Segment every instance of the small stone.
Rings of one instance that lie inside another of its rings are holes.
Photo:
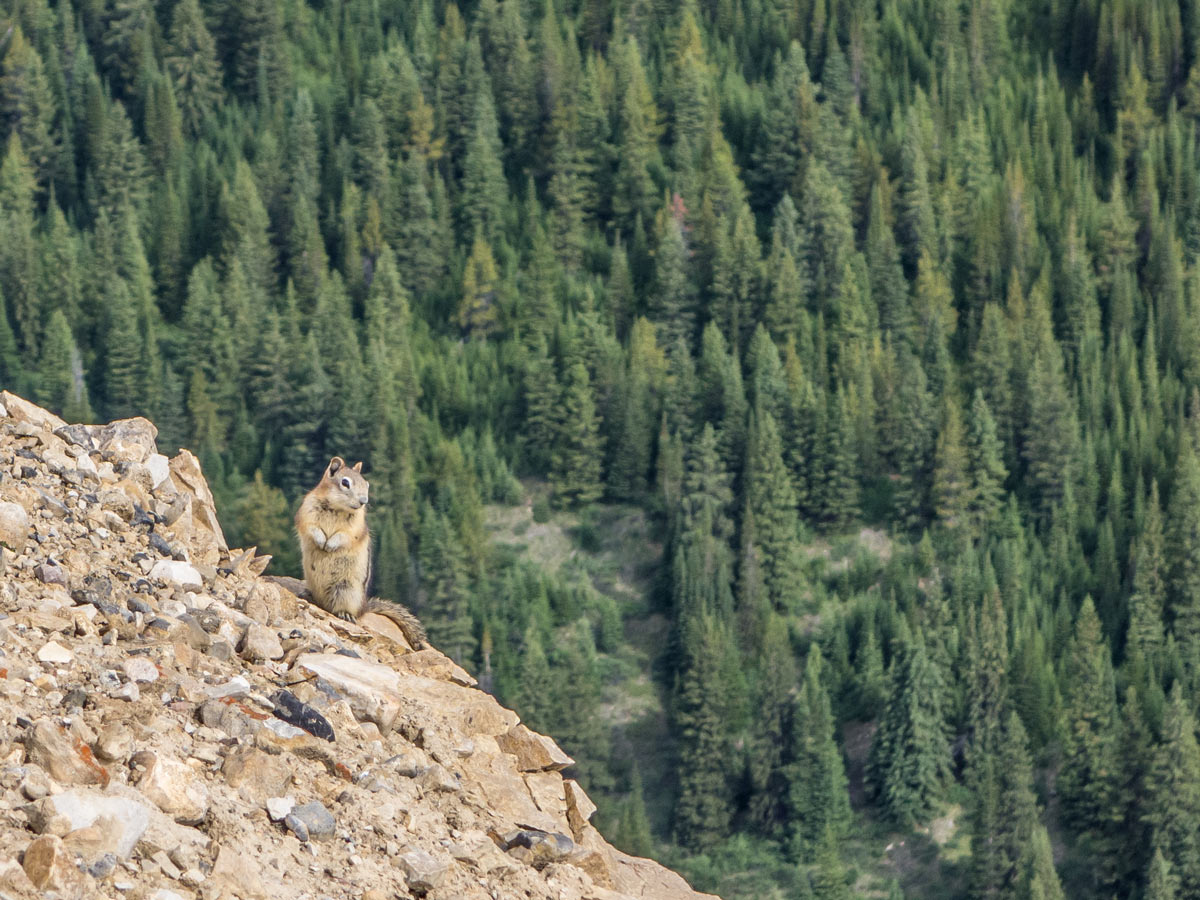
[[[50,782],[44,772],[39,768],[30,771],[20,783],[19,788],[20,792],[27,800],[35,801],[47,796],[50,792]]]
[[[81,688],[76,687],[72,689],[65,695],[62,703],[63,707],[69,710],[77,708],[81,709],[86,705],[89,696],[87,692]]]
[[[416,780],[419,785],[427,791],[448,792],[456,792],[461,790],[461,785],[454,775],[447,770],[441,765],[435,763],[419,775]]]
[[[153,894],[149,895],[148,900],[184,900],[184,897],[177,892],[166,889],[158,889]],[[180,876],[168,876],[177,879]]]
[[[123,685],[109,695],[114,699],[130,702],[136,702],[140,700],[140,690],[136,683],[130,682]]]
[[[284,651],[278,636],[275,631],[263,625],[255,624],[250,624],[247,628],[241,642],[240,649],[240,656],[249,661],[262,661],[279,659],[283,657]]]
[[[503,836],[505,849],[516,858],[521,859],[539,869],[553,862],[557,862],[571,855],[576,849],[574,842],[564,834],[547,832],[533,829],[520,829]]]
[[[214,896],[222,896],[231,895],[248,900],[267,897],[259,875],[261,864],[257,858],[245,852],[243,848],[224,844],[221,848],[211,872],[205,883],[205,896],[211,890]],[[183,878],[187,881],[187,872]]]
[[[517,759],[517,769],[522,772],[559,771],[573,765],[574,760],[565,754],[550,738],[532,731],[522,724],[518,724],[505,733],[497,736],[496,740],[502,752],[514,755]]]
[[[229,697],[239,697],[246,696],[252,688],[245,677],[239,675],[222,684],[205,687],[204,694],[211,699],[221,699]]]
[[[145,657],[135,656],[127,659],[121,664],[126,676],[130,681],[142,684],[158,681],[159,675],[158,667],[150,660]]]
[[[270,699],[274,707],[275,715],[284,721],[301,729],[316,737],[332,742],[335,738],[333,729],[328,720],[313,708],[299,700],[294,694],[284,690],[279,690]]]
[[[165,456],[158,453],[153,453],[145,460],[145,465],[151,476],[152,489],[156,489],[166,482],[170,476],[169,459]]]
[[[101,732],[95,744],[95,753],[98,758],[106,762],[122,761],[128,758],[132,750],[133,737],[125,725],[119,721],[109,723]]]
[[[0,502],[0,547],[5,547],[18,555],[24,550],[29,536],[30,526],[28,516],[23,507],[11,502]]]
[[[207,789],[202,781],[197,778],[197,771],[186,764],[172,758],[147,753],[151,763],[137,786],[142,793],[165,813],[181,824],[196,825],[203,821],[207,814],[209,801]]]
[[[227,662],[233,659],[235,655],[234,649],[231,643],[227,641],[218,639],[213,641],[207,651],[207,654],[218,660]]]
[[[284,818],[284,825],[295,835],[297,839],[303,843],[308,842],[310,837],[305,823],[293,814],[290,814]]]
[[[65,586],[68,584],[66,574],[62,567],[52,562],[39,564],[34,570],[35,576],[42,582],[46,584],[55,584]]]
[[[53,835],[43,835],[33,841],[25,851],[22,864],[26,875],[35,887],[43,891],[55,891],[67,898],[81,896],[84,888],[82,874],[75,866],[61,839]]]
[[[231,752],[226,758],[221,770],[227,784],[237,790],[239,795],[247,802],[260,807],[269,803],[271,798],[281,796],[290,786],[294,774],[285,757],[278,755],[271,755],[252,747],[240,747]]]
[[[164,851],[159,850],[150,857],[154,863],[158,865],[164,875],[174,880],[178,880],[182,873],[175,865]]]
[[[303,824],[309,837],[314,840],[326,840],[334,835],[336,828],[336,822],[332,814],[320,802],[314,801],[307,804],[295,807],[289,815],[285,817],[285,821],[297,820]]]
[[[111,853],[105,853],[94,862],[88,866],[87,870],[88,874],[97,879],[102,879],[108,876],[115,868],[118,861],[116,856]]]
[[[25,736],[26,749],[30,761],[40,766],[56,781],[67,784],[108,784],[109,773],[95,761],[91,750],[87,745],[48,719],[42,719],[37,721]]]
[[[425,850],[418,848],[411,848],[393,858],[394,864],[400,867],[404,873],[409,888],[415,892],[424,893],[436,889],[444,880],[449,867],[448,863],[439,860]]]
[[[51,641],[38,650],[36,655],[38,660],[42,662],[54,664],[68,664],[74,660],[74,654],[68,649],[57,642]]]
[[[149,574],[149,578],[178,584],[200,590],[203,585],[202,577],[195,567],[186,562],[165,559],[157,561]]]
[[[293,798],[289,797],[273,797],[266,800],[266,808],[272,821],[280,821],[284,819],[291,813],[295,806],[295,802]]]
[[[69,830],[74,832],[100,825],[107,844],[105,849],[115,854],[117,858],[128,858],[151,824],[151,808],[144,803],[124,795],[101,793],[91,790],[77,788],[52,796],[46,802],[50,807],[47,813],[67,818]]]

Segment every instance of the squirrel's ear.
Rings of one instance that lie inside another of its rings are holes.
[[[345,465],[344,461],[340,456],[336,456],[331,459],[327,470],[332,474],[335,473]]]
[[[362,468],[362,461],[360,461],[354,465],[353,468],[356,472],[361,472]]]

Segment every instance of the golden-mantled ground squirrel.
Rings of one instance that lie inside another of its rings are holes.
[[[355,621],[368,612],[380,614],[395,622],[413,647],[418,648],[426,644],[426,635],[418,619],[403,605],[367,597],[371,571],[370,535],[366,522],[369,484],[361,472],[362,462],[348,467],[342,458],[334,456],[317,486],[305,496],[295,516],[295,523],[301,546],[303,570],[311,602],[331,613],[349,621]]]

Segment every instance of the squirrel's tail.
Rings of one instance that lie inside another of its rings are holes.
[[[408,608],[401,604],[383,600],[377,597],[372,597],[368,602],[364,611],[379,614],[389,619],[397,625],[410,645],[416,650],[428,645],[427,635],[423,626],[418,618]]]

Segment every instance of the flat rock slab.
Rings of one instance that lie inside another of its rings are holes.
[[[502,707],[489,695],[481,691],[447,682],[400,673],[387,666],[337,654],[304,654],[297,659],[296,666],[318,676],[347,696],[352,710],[358,719],[374,722],[386,735],[403,711],[427,721],[441,720],[464,736],[483,735],[498,736],[519,723],[516,714]]]
[[[149,826],[152,813],[148,806],[127,796],[118,796],[80,789],[76,789],[49,797],[49,801],[57,814],[65,816],[70,820],[72,830],[87,828],[101,821],[112,842],[112,852],[122,858],[128,858]]]

